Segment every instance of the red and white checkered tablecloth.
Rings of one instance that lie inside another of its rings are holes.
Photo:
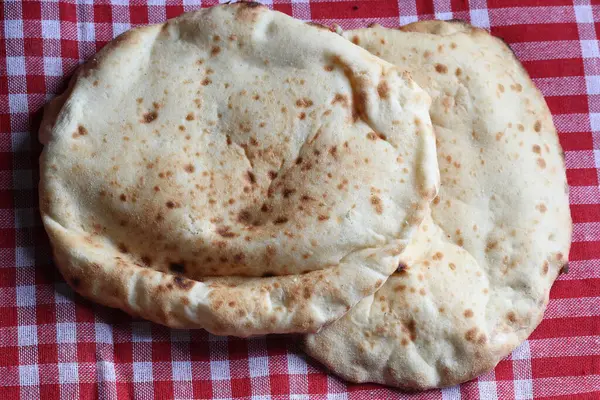
[[[198,7],[216,4],[218,0],[205,1],[74,0],[0,0],[0,399],[198,399],[202,398],[303,399],[600,399],[600,55],[598,39],[600,32],[600,1],[575,0],[395,0],[266,0],[271,7],[298,18],[349,28],[363,27],[374,21],[391,28],[420,19],[464,19],[507,40],[547,99],[565,151],[574,229],[569,275],[562,275],[553,288],[545,319],[529,338],[492,372],[461,386],[411,395],[375,385],[351,385],[325,373],[323,368],[300,352],[298,337],[272,336],[247,340],[212,336],[203,331],[171,330],[89,302],[74,294],[53,266],[47,240],[37,212],[38,155],[41,149],[36,137],[43,104],[64,89],[66,81],[78,64],[90,57],[115,36],[136,25],[160,22]]]

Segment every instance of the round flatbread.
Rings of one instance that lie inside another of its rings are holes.
[[[403,254],[397,271],[375,295],[364,299],[344,317],[307,339],[307,351],[338,375],[355,382],[375,382],[407,389],[425,389],[453,385],[470,379],[492,368],[528,336],[541,320],[552,284],[567,261],[572,230],[563,155],[547,105],[521,65],[503,42],[484,31],[460,22],[431,21],[414,23],[397,30],[377,28],[345,32],[346,37],[373,53],[409,71],[420,86],[426,89],[432,98],[431,117],[436,135],[441,181],[440,193],[432,203],[431,215],[421,226],[417,235]]]
[[[41,161],[40,207],[44,224],[51,240],[59,269],[77,292],[99,302],[172,327],[203,327],[213,333],[243,336],[263,333],[316,331],[324,324],[338,318],[362,298],[375,292],[395,269],[398,257],[437,191],[439,179],[433,131],[428,114],[430,97],[403,72],[328,30],[306,24],[253,3],[238,3],[185,14],[163,24],[134,29],[116,39],[79,70],[66,93],[49,106],[39,135],[45,146]]]

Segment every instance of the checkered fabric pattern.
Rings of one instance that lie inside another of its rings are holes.
[[[447,389],[411,395],[375,385],[350,385],[328,374],[300,351],[297,337],[271,336],[246,340],[212,336],[203,331],[177,331],[132,318],[121,312],[97,306],[75,295],[53,266],[47,240],[37,212],[38,157],[41,148],[36,133],[44,103],[63,90],[74,69],[119,34],[136,25],[159,22],[202,6],[214,5],[217,1],[60,0],[28,1],[3,0],[0,4],[0,395],[1,399],[196,399],[204,398],[263,399],[381,399],[404,398],[427,399],[600,399],[600,55],[598,37],[600,30],[600,2],[577,0],[406,0],[266,0],[268,6],[303,20],[311,20],[327,25],[336,23],[345,29],[363,27],[373,22],[392,27],[422,19],[464,19],[507,40],[545,96],[554,117],[565,153],[574,231],[569,275],[562,275],[551,290],[551,300],[544,319],[532,336],[491,372],[474,381]]]

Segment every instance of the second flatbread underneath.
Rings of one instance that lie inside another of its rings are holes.
[[[307,336],[307,352],[337,374],[353,382],[375,382],[407,389],[425,389],[453,385],[470,379],[492,368],[526,338],[539,323],[548,300],[550,287],[568,258],[572,228],[568,199],[563,156],[547,105],[523,68],[506,45],[486,32],[458,22],[429,21],[408,25],[400,31],[377,28],[346,32],[346,37],[375,54],[409,71],[413,77],[432,97],[431,117],[436,134],[441,180],[440,193],[432,204],[431,219],[423,223],[416,238],[407,249],[396,272],[376,294],[363,300],[345,316],[317,334]]]

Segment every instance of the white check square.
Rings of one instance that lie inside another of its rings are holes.
[[[78,367],[77,363],[58,363],[59,377],[59,381],[61,384],[72,383],[79,383],[78,372]]]
[[[490,24],[488,12],[486,9],[476,9],[470,11],[471,19],[471,23],[475,26],[483,28],[489,28]]]
[[[492,400],[498,400],[496,381],[478,381],[478,385],[480,397],[481,399]]]
[[[23,307],[30,306],[34,306],[36,303],[36,293],[35,286],[29,285],[27,286],[17,286],[16,291],[16,300],[17,306]]]
[[[409,15],[411,16],[400,16],[399,22],[400,20],[400,25],[405,25],[418,21],[418,17],[414,15]]]
[[[600,94],[600,76],[596,75],[591,75],[593,76],[586,76],[586,83],[587,91],[588,95],[595,95]]]
[[[295,354],[288,354],[287,358],[288,364],[288,370],[290,374],[307,374],[307,365],[305,360]]]
[[[576,21],[579,23],[593,23],[594,21],[593,14],[591,6],[587,5],[574,5]]]
[[[512,354],[512,359],[515,360],[523,360],[530,359],[531,357],[529,345],[529,341],[525,341],[514,350]]]
[[[9,102],[9,108],[11,113],[28,113],[28,109],[27,94],[8,94]]]
[[[520,400],[533,399],[533,388],[531,380],[514,380],[514,392],[516,400]]]
[[[600,113],[590,113],[590,123],[592,131],[596,132],[600,132]]]
[[[62,76],[63,74],[62,59],[58,57],[44,57],[44,71],[46,75],[51,76]]]
[[[453,18],[453,14],[450,12],[442,12],[440,13],[436,13],[435,15],[436,19],[441,20],[449,20]]]
[[[10,76],[26,76],[25,57],[21,56],[6,56],[7,70],[7,74]]]
[[[21,386],[39,386],[39,370],[37,365],[19,365],[19,381]]]
[[[78,22],[77,25],[78,40],[81,41],[91,42],[95,41],[95,27],[93,23],[85,22]]]
[[[211,379],[216,380],[226,380],[230,379],[230,372],[229,363],[228,359],[223,361],[211,361],[210,363],[211,375]]]
[[[12,151],[16,152],[19,151],[29,151],[31,142],[31,136],[29,132],[13,132],[11,135],[11,139]]]
[[[30,267],[34,266],[34,253],[35,251],[33,247],[15,247],[15,267]],[[33,221],[33,215],[31,215],[31,220]],[[27,226],[33,226],[32,222],[31,224]]]
[[[597,40],[580,40],[582,56],[584,58],[595,58],[600,56],[599,46]]]
[[[115,37],[130,29],[131,28],[131,24],[127,23],[113,23],[113,34]]]
[[[60,34],[60,22],[56,20],[50,20],[42,19],[41,23],[42,33],[42,39],[60,39],[61,35]]]
[[[254,378],[255,377],[260,377],[269,376],[269,364],[268,357],[251,357],[248,359],[249,365],[250,377]]]
[[[600,165],[600,150],[593,150],[594,162],[594,167],[598,168]]]
[[[153,375],[152,362],[133,362],[133,373],[135,382],[153,382]]]
[[[191,362],[187,361],[181,362],[172,362],[172,370],[173,380],[178,381],[191,381],[192,377]]]
[[[19,346],[33,346],[38,344],[37,335],[37,326],[33,325],[29,325],[25,326],[18,326],[18,342]]]
[[[6,39],[16,39],[23,38],[23,20],[4,20],[4,35]]]
[[[327,395],[327,400],[344,400],[348,399],[347,394],[348,393],[331,393]]]
[[[103,323],[95,323],[95,339],[97,343],[101,343],[112,344],[113,342],[113,335],[112,328],[110,325]]]
[[[114,364],[110,362],[106,361],[98,361],[97,364],[97,378],[99,382],[116,382],[116,374]]]
[[[461,398],[460,387],[461,386],[457,385],[456,386],[448,387],[442,389],[441,392],[442,396],[442,400],[460,400]]]
[[[57,343],[61,344],[64,343],[76,343],[76,327],[75,323],[56,323],[56,329]]]

